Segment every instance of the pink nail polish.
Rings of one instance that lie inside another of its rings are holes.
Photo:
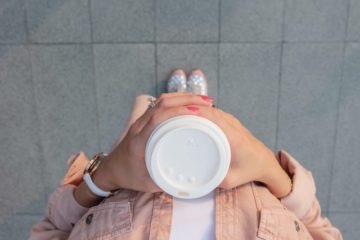
[[[210,102],[212,102],[216,99],[207,96],[205,95],[200,95],[201,98],[205,101]]]
[[[188,106],[187,109],[193,112],[198,112],[200,109],[197,107],[192,106]]]

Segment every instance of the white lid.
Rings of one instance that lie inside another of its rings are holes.
[[[184,115],[169,119],[160,124],[152,133],[147,143],[145,156],[147,168],[152,179],[162,190],[175,197],[187,199],[198,198],[207,194],[216,188],[226,176],[230,164],[231,154],[229,143],[223,131],[214,123],[204,118],[190,115]]]

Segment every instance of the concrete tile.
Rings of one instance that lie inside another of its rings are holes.
[[[26,33],[25,18],[25,13],[24,0],[0,0],[0,43],[25,43],[27,39]]]
[[[340,212],[336,213],[330,213],[330,219],[333,225],[337,227],[339,229],[342,234],[343,239],[358,239],[358,238],[360,234],[360,226],[359,224],[360,212],[347,213],[343,213]]]
[[[153,41],[155,37],[154,34],[154,16],[155,12],[154,5],[154,0],[138,0],[134,1],[118,0],[92,0],[91,8],[92,14],[92,21],[94,41],[101,42],[138,42]]]
[[[27,213],[38,213],[42,212],[45,204],[43,180],[42,176],[43,164],[40,145],[39,124],[37,116],[31,77],[31,70],[30,57],[26,47],[20,45],[6,46],[2,45],[0,48],[0,93],[0,150],[1,154],[0,161],[1,165],[0,172],[0,182],[1,202],[0,215],[22,212]]]
[[[347,40],[352,41],[359,41],[360,39],[360,1],[356,0],[349,0],[350,2],[350,7],[348,27],[347,34]]]
[[[311,0],[290,0],[286,1],[285,24],[285,40],[294,42],[299,41],[323,41],[327,42],[332,41],[340,41],[344,40],[347,17],[347,1],[341,0],[319,0],[315,1]]]
[[[259,0],[227,0],[221,2],[221,41],[239,42],[244,41],[281,41],[284,0],[267,1]]]
[[[159,94],[165,92],[166,88],[166,82],[172,70],[176,68],[182,68],[189,73],[193,68],[198,68],[202,69],[207,77],[208,83],[208,95],[217,98],[218,93],[217,88],[218,83],[217,74],[218,69],[217,64],[218,57],[217,44],[159,44],[157,50],[157,54],[158,92]]]
[[[72,0],[29,0],[27,3],[27,14],[30,39],[31,42],[90,42],[91,40],[90,20],[89,13],[88,0],[70,1]]]
[[[344,75],[342,85],[341,97],[340,101],[337,138],[335,152],[335,158],[333,174],[333,180],[330,209],[334,211],[360,211],[360,194],[359,187],[360,177],[359,173],[360,165],[359,159],[360,151],[359,145],[360,139],[360,130],[359,126],[360,110],[360,80],[360,74],[359,70],[360,62],[360,43],[355,44],[348,44],[346,50],[344,62]]]
[[[28,239],[29,237],[30,230],[32,226],[33,225],[43,219],[42,215],[8,215],[6,216],[0,215],[0,239],[4,239],[19,240]]]
[[[114,44],[108,45],[107,44],[95,45],[95,67],[97,91],[97,97],[99,112],[100,135],[101,151],[109,151],[114,144],[118,139],[122,131],[126,124],[131,108],[136,96],[142,94],[146,94],[155,95],[156,91],[155,62],[155,50],[153,44]]]
[[[41,125],[41,135],[45,158],[45,180],[47,197],[55,188],[63,178],[67,170],[66,160],[72,155],[82,150],[90,157],[99,150],[97,124],[96,98],[95,95],[95,82],[92,73],[92,57],[91,46],[87,45],[54,45],[50,46],[31,46],[31,53],[33,69],[35,92]]]
[[[220,85],[219,93],[220,107],[238,118],[246,128],[267,145],[270,149],[275,150],[277,102],[278,96],[279,69],[280,67],[280,44],[221,44],[220,51]]]
[[[323,210],[326,210],[328,205],[328,194],[331,175],[330,170],[333,159],[334,137],[335,131],[338,95],[340,86],[342,59],[342,44],[285,44],[284,48],[281,86],[278,131],[278,144],[277,148],[286,150],[306,168],[311,171],[315,179],[317,190],[317,195],[319,199]]]
[[[199,42],[203,41],[208,42],[214,42],[218,41],[219,13],[219,0],[185,0],[181,1],[173,0],[157,0],[156,19],[156,41],[177,42]]]

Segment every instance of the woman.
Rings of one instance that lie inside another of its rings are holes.
[[[173,72],[168,82],[168,94],[162,94],[158,99],[149,101],[149,96],[139,96],[136,100],[126,130],[107,156],[98,155],[100,164],[91,174],[92,183],[104,193],[113,192],[110,196],[105,198],[95,194],[93,188],[89,189],[89,183],[82,181],[84,170],[89,161],[83,152],[71,157],[68,162],[71,166],[62,183],[49,198],[45,219],[32,227],[29,239],[342,239],[341,234],[326,218],[322,218],[319,203],[315,195],[315,186],[311,173],[303,168],[290,154],[281,149],[276,155],[264,144],[250,133],[235,117],[213,106],[213,99],[207,96],[207,86],[204,74],[199,70],[192,71],[187,81],[185,71],[178,69]],[[178,115],[195,115],[209,119],[222,129],[230,142],[231,150],[231,164],[227,175],[219,187],[205,197],[193,200],[180,200],[162,192],[151,179],[146,169],[144,157],[146,143],[153,129],[163,121]]]

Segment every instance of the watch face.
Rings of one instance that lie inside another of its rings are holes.
[[[94,171],[95,171],[98,166],[99,165],[101,161],[100,162],[100,157],[103,156],[99,153],[97,154],[95,154],[93,158],[90,161],[86,167],[84,171],[84,173],[88,173],[90,174]]]

